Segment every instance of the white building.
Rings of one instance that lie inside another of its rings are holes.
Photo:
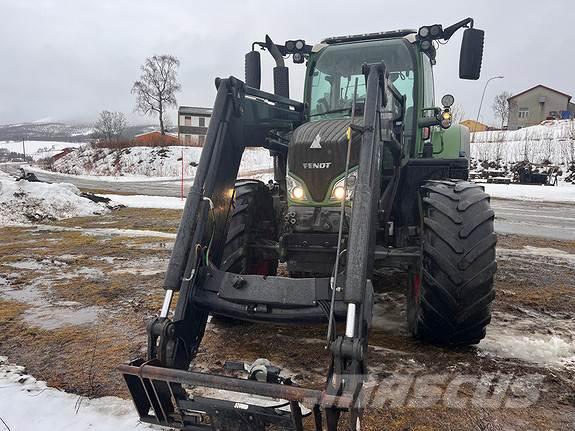
[[[178,136],[181,144],[188,146],[197,146],[202,147],[206,136],[212,112],[211,108],[180,106],[178,110]]]

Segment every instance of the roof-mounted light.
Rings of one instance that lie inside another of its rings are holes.
[[[431,25],[430,32],[432,38],[436,38],[440,36],[442,33],[442,26],[437,24],[432,26]]]

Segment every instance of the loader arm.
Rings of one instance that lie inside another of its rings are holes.
[[[231,274],[218,269],[228,229],[234,184],[245,146],[269,146],[269,134],[290,132],[303,122],[303,104],[247,87],[235,78],[217,80],[218,89],[212,118],[193,186],[189,192],[165,280],[166,298],[162,312],[148,327],[149,345],[147,362],[141,359],[120,367],[142,421],[187,430],[265,431],[270,424],[284,430],[303,430],[303,414],[299,403],[307,404],[313,413],[315,430],[337,431],[341,411],[348,411],[353,429],[363,407],[361,392],[367,369],[367,331],[370,326],[373,297],[371,274],[374,259],[378,254],[375,243],[381,184],[382,152],[385,145],[389,145],[398,165],[401,154],[396,136],[402,113],[401,100],[388,88],[385,64],[364,65],[367,91],[362,127],[351,124],[352,133],[361,133],[361,145],[357,194],[354,202],[348,244],[346,277],[336,286],[330,286],[330,278],[310,278],[292,279],[283,277]],[[328,313],[320,304],[329,304],[331,295],[335,295],[333,315],[341,319],[347,315],[345,334],[333,338],[330,343],[331,365],[326,390],[318,391],[275,382],[260,382],[188,371],[201,342],[209,312],[249,319],[279,322],[296,319],[304,323],[319,318],[326,322]],[[288,411],[189,395],[182,385],[191,385],[280,398],[290,404]],[[172,319],[168,317],[172,294],[180,291]]]

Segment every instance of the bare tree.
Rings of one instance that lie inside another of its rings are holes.
[[[119,112],[112,112],[105,110],[100,113],[98,121],[94,125],[95,132],[98,138],[108,143],[118,140],[127,126],[127,122],[123,113]]]
[[[453,122],[455,124],[457,124],[462,123],[460,122],[464,120],[466,114],[461,104],[457,103],[452,104],[451,111]]]
[[[510,105],[508,99],[512,97],[512,93],[505,91],[495,96],[492,106],[493,111],[496,118],[501,120],[501,126],[502,130],[509,117]]]
[[[158,115],[161,134],[165,135],[164,115],[167,108],[176,106],[176,100],[175,93],[181,90],[181,86],[177,81],[177,68],[180,63],[176,57],[169,55],[154,55],[153,57],[147,58],[141,68],[142,73],[139,80],[134,83],[131,92],[137,96],[136,106],[135,110],[145,115]]]

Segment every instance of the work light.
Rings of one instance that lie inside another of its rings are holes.
[[[451,107],[454,103],[454,96],[451,95],[451,94],[447,94],[443,96],[441,100],[442,106],[447,107]]]
[[[419,30],[418,35],[422,38],[426,38],[429,36],[430,32],[430,31],[429,27],[421,27]]]
[[[442,29],[440,25],[433,25],[430,30],[431,36],[435,38],[439,36],[442,31]]]

